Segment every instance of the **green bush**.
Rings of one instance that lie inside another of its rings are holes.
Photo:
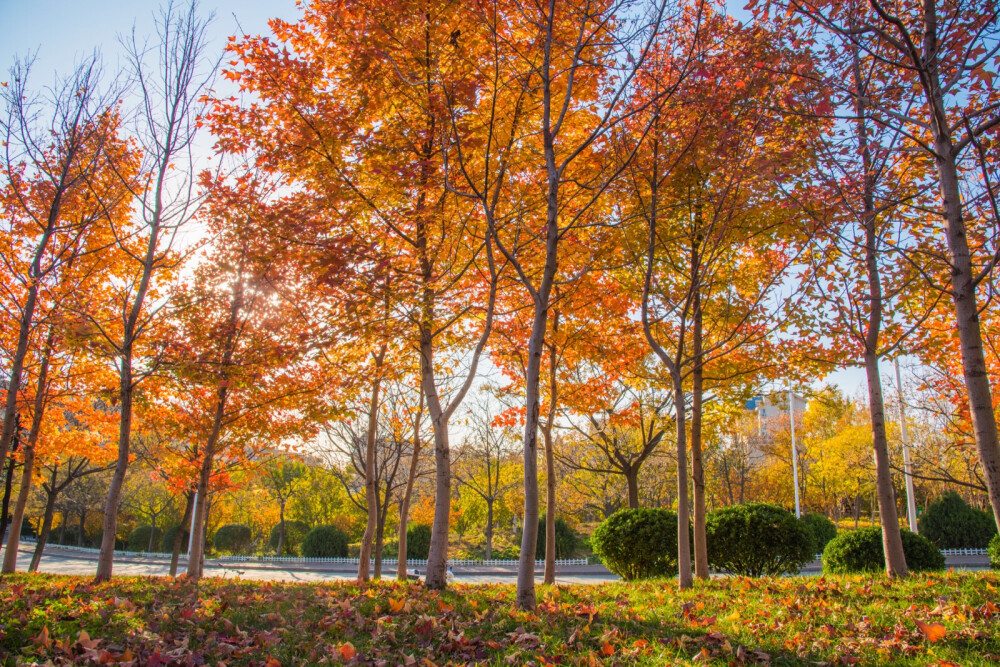
[[[610,571],[627,580],[633,580],[661,576],[669,576],[677,573],[677,536],[678,526],[676,514],[669,510],[652,508],[620,509],[598,525],[591,538],[591,545],[595,553]]]
[[[249,526],[242,524],[228,524],[220,527],[216,532],[213,538],[213,546],[217,551],[235,554],[244,554],[248,552],[252,543],[252,532]]]
[[[885,561],[881,527],[869,527],[854,531],[842,533],[829,542],[823,553],[823,572],[833,574],[844,574],[885,571]],[[901,536],[905,558],[909,570],[914,572],[940,570],[944,568],[945,560],[940,550],[926,537],[901,529]]]
[[[813,541],[813,554],[821,554],[825,548],[826,544],[836,536],[837,532],[836,525],[828,518],[822,514],[809,512],[803,515],[800,520],[807,528]]]
[[[422,560],[428,559],[431,537],[431,527],[424,524],[411,524],[407,527],[406,536],[406,547],[407,559]]]
[[[986,512],[971,507],[960,495],[952,490],[928,505],[918,521],[920,534],[929,539],[940,549],[965,548],[986,548],[993,535],[997,534],[996,524],[992,516]]]
[[[302,556],[309,557],[328,558],[347,557],[349,537],[346,533],[334,526],[322,525],[314,528],[307,533],[302,541]]]
[[[991,540],[987,548],[990,562],[991,568],[996,569],[1000,569],[1000,535],[995,535]]]
[[[283,553],[278,555],[295,555],[299,552],[299,548],[305,536],[309,531],[309,526],[303,522],[294,520],[287,520],[284,522],[285,530],[285,539],[283,547]],[[280,532],[281,522],[272,528],[269,543],[272,549],[277,549],[280,536]]]
[[[155,533],[150,525],[138,526],[128,537],[127,544],[128,550],[140,552],[155,551],[159,550],[162,534],[160,529],[156,527]],[[150,537],[152,531],[153,532],[152,547],[150,550]]]
[[[556,557],[558,559],[570,557],[579,547],[579,538],[562,517],[556,517],[554,524],[555,531]],[[546,543],[545,514],[539,518],[536,546],[536,559],[544,559]]]
[[[175,538],[179,529],[183,533],[181,548],[181,553],[186,553],[188,549],[189,535],[189,531],[179,526],[172,526],[164,532],[161,542],[161,551],[172,554]]]
[[[707,549],[709,564],[717,569],[744,576],[770,576],[798,572],[801,567],[815,557],[813,538],[805,524],[797,520],[793,514],[777,505],[765,503],[750,503],[722,508],[706,515]]]

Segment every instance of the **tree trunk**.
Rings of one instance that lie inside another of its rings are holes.
[[[194,514],[193,530],[189,538],[189,556],[186,573],[189,578],[196,580],[201,579],[203,572],[202,566],[206,539],[206,528],[209,487],[214,464],[214,458],[222,428],[228,394],[228,380],[224,377],[217,391],[216,407],[211,431],[203,453],[203,460],[199,470],[199,475],[193,510]],[[227,362],[230,357],[227,344]]]
[[[181,520],[180,525],[174,537],[172,548],[170,568],[169,576],[174,577],[177,573],[179,559],[183,544],[184,531],[190,526],[193,509],[194,493],[189,491],[185,494],[186,498],[184,514]],[[189,534],[188,538],[190,546],[191,535]]]
[[[876,486],[882,531],[886,571],[889,577],[906,577],[908,572],[901,539],[895,496],[891,478],[885,425],[884,402],[878,363],[878,354],[884,305],[880,271],[878,264],[879,247],[875,198],[876,175],[867,129],[867,90],[862,77],[860,60],[855,46],[852,67],[856,97],[856,134],[863,167],[862,222],[865,234],[865,263],[868,285],[869,311],[864,343],[865,347],[864,362],[866,371],[876,468]]]
[[[45,489],[47,493],[45,513],[41,530],[38,537],[36,546],[29,567],[29,572],[36,572],[38,567],[50,534],[54,514],[57,491],[56,483],[58,467],[53,470],[51,485],[51,489]]]
[[[906,577],[908,573],[900,532],[895,495],[891,478],[885,424],[884,405],[877,356],[869,353],[865,360],[875,455],[876,469],[876,483],[879,512],[883,536],[883,543],[887,576],[892,577]]]
[[[51,235],[51,223],[39,243],[31,270],[32,277],[19,324],[17,345],[11,363],[2,423],[0,427],[0,462],[5,461],[10,450],[15,431],[17,408],[17,395],[21,384],[24,360],[27,352],[34,311],[37,301],[39,264],[41,255]]]
[[[285,539],[285,521],[284,517],[285,505],[285,499],[282,498],[279,502],[279,537],[276,555],[279,557],[283,555],[283,551]]]
[[[486,543],[485,550],[485,560],[492,560],[492,544],[494,528],[494,499],[492,498],[487,499],[487,514],[485,534]]]
[[[554,456],[554,445],[552,435],[552,421],[554,411],[550,409],[549,417],[545,426],[542,430],[545,452],[546,478],[545,548],[543,582],[545,584],[555,584],[555,564],[556,554],[555,531],[556,497],[556,486]]]
[[[625,469],[624,474],[626,481],[627,488],[628,506],[630,510],[639,508],[638,476],[639,470],[639,466],[631,466]]]
[[[16,570],[16,560],[24,514],[29,497],[31,487],[35,450],[46,405],[47,379],[51,352],[54,339],[54,330],[50,327],[41,360],[34,401],[32,420],[24,453],[21,484],[5,553],[2,572],[11,573]],[[53,471],[52,488],[56,489],[56,471]],[[81,524],[81,536],[83,530]],[[52,502],[54,509],[54,498]]]
[[[84,547],[84,538],[85,526],[87,511],[85,508],[81,509],[78,527],[77,544],[78,547]]]
[[[414,432],[414,443],[403,498],[400,504],[400,510],[397,567],[397,580],[406,582],[408,573],[407,566],[407,533],[410,505],[419,459],[420,448],[419,421]]]
[[[10,459],[8,463],[5,478],[4,492],[2,502],[2,506],[0,506],[0,541],[5,536],[8,526],[9,503],[12,492],[15,463],[13,455],[16,447],[11,446]]]
[[[923,60],[914,64],[924,68],[924,89],[931,111],[931,122],[934,138],[934,159],[937,166],[951,270],[952,295],[962,358],[963,375],[967,392],[974,435],[996,524],[1000,528],[1000,444],[983,344],[976,293],[977,285],[963,212],[959,172],[957,166],[958,157],[952,138],[952,130],[946,114],[940,80],[939,61],[938,24],[935,3],[928,0],[924,2]]]
[[[361,545],[357,578],[359,584],[369,581],[370,562],[373,544],[378,528],[378,500],[375,457],[381,377],[381,368],[387,348],[384,344],[378,354],[373,357],[375,375],[372,381],[366,439],[365,458],[365,481],[367,512],[367,522]]]
[[[385,518],[387,507],[379,506],[377,521],[377,525],[373,551],[374,555],[374,561],[373,578],[380,581],[382,574],[382,567],[384,540]],[[387,492],[386,497],[389,497]]]
[[[16,501],[9,534],[7,539],[2,569],[2,573],[12,573],[16,571],[16,565],[21,529],[23,522],[25,510],[29,497],[31,486],[34,458],[34,443],[30,441],[24,451],[24,457],[21,480],[18,497]]]
[[[118,511],[129,461],[133,394],[132,360],[131,343],[123,349],[121,360],[119,397],[120,401],[120,420],[117,458],[105,505],[102,539],[95,578],[95,583],[109,580],[112,575],[117,526]]]
[[[679,369],[672,371],[675,398],[677,453],[678,557],[678,584],[681,589],[690,588],[693,584],[691,565],[691,551],[690,547],[688,495],[686,432],[683,380]]]
[[[699,579],[710,579],[707,550],[705,485],[702,446],[703,383],[702,335],[703,317],[701,305],[700,286],[695,286],[693,297],[693,318],[692,345],[693,367],[692,372],[691,451],[693,491],[693,530],[695,573]]]
[[[151,553],[153,550],[154,542],[156,527],[156,515],[153,515],[151,522],[151,528],[150,535],[147,546],[147,553]]]

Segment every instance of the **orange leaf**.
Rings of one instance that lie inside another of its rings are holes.
[[[609,642],[605,642],[601,648],[601,654],[605,656],[610,656],[614,654],[615,650],[613,646]]]
[[[946,630],[942,624],[938,623],[926,624],[916,619],[916,625],[924,635],[929,642],[936,642],[944,638],[946,634]]]
[[[356,656],[356,650],[350,642],[348,642],[341,645],[338,650],[341,656],[345,660],[350,660]]]
[[[266,667],[281,667],[281,662],[274,658],[269,656],[267,659],[266,664],[265,662]]]
[[[638,649],[642,649],[646,648],[649,644],[648,640],[644,639],[638,639],[633,643],[633,647]]]
[[[455,608],[453,606],[445,604],[442,600],[438,600],[438,607],[440,612],[443,613],[447,611],[451,611]]]

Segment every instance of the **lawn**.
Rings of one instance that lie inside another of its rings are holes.
[[[324,664],[433,665],[480,663],[495,665],[738,664],[809,665],[840,664],[984,665],[1000,662],[1000,615],[996,572],[919,575],[900,583],[880,577],[717,579],[680,593],[671,580],[589,586],[539,587],[539,606],[533,613],[514,610],[512,585],[460,585],[440,594],[417,585],[289,584],[210,579],[197,584],[160,578],[120,578],[99,586],[82,577],[19,574],[0,578],[0,652],[7,664],[258,665],[269,667]]]

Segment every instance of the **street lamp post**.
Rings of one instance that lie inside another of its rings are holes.
[[[792,458],[795,513],[797,518],[801,517],[800,499],[798,481],[797,456],[797,451],[795,433],[794,406],[794,395],[792,389],[791,380],[789,380],[789,388],[788,392],[791,442]]]

